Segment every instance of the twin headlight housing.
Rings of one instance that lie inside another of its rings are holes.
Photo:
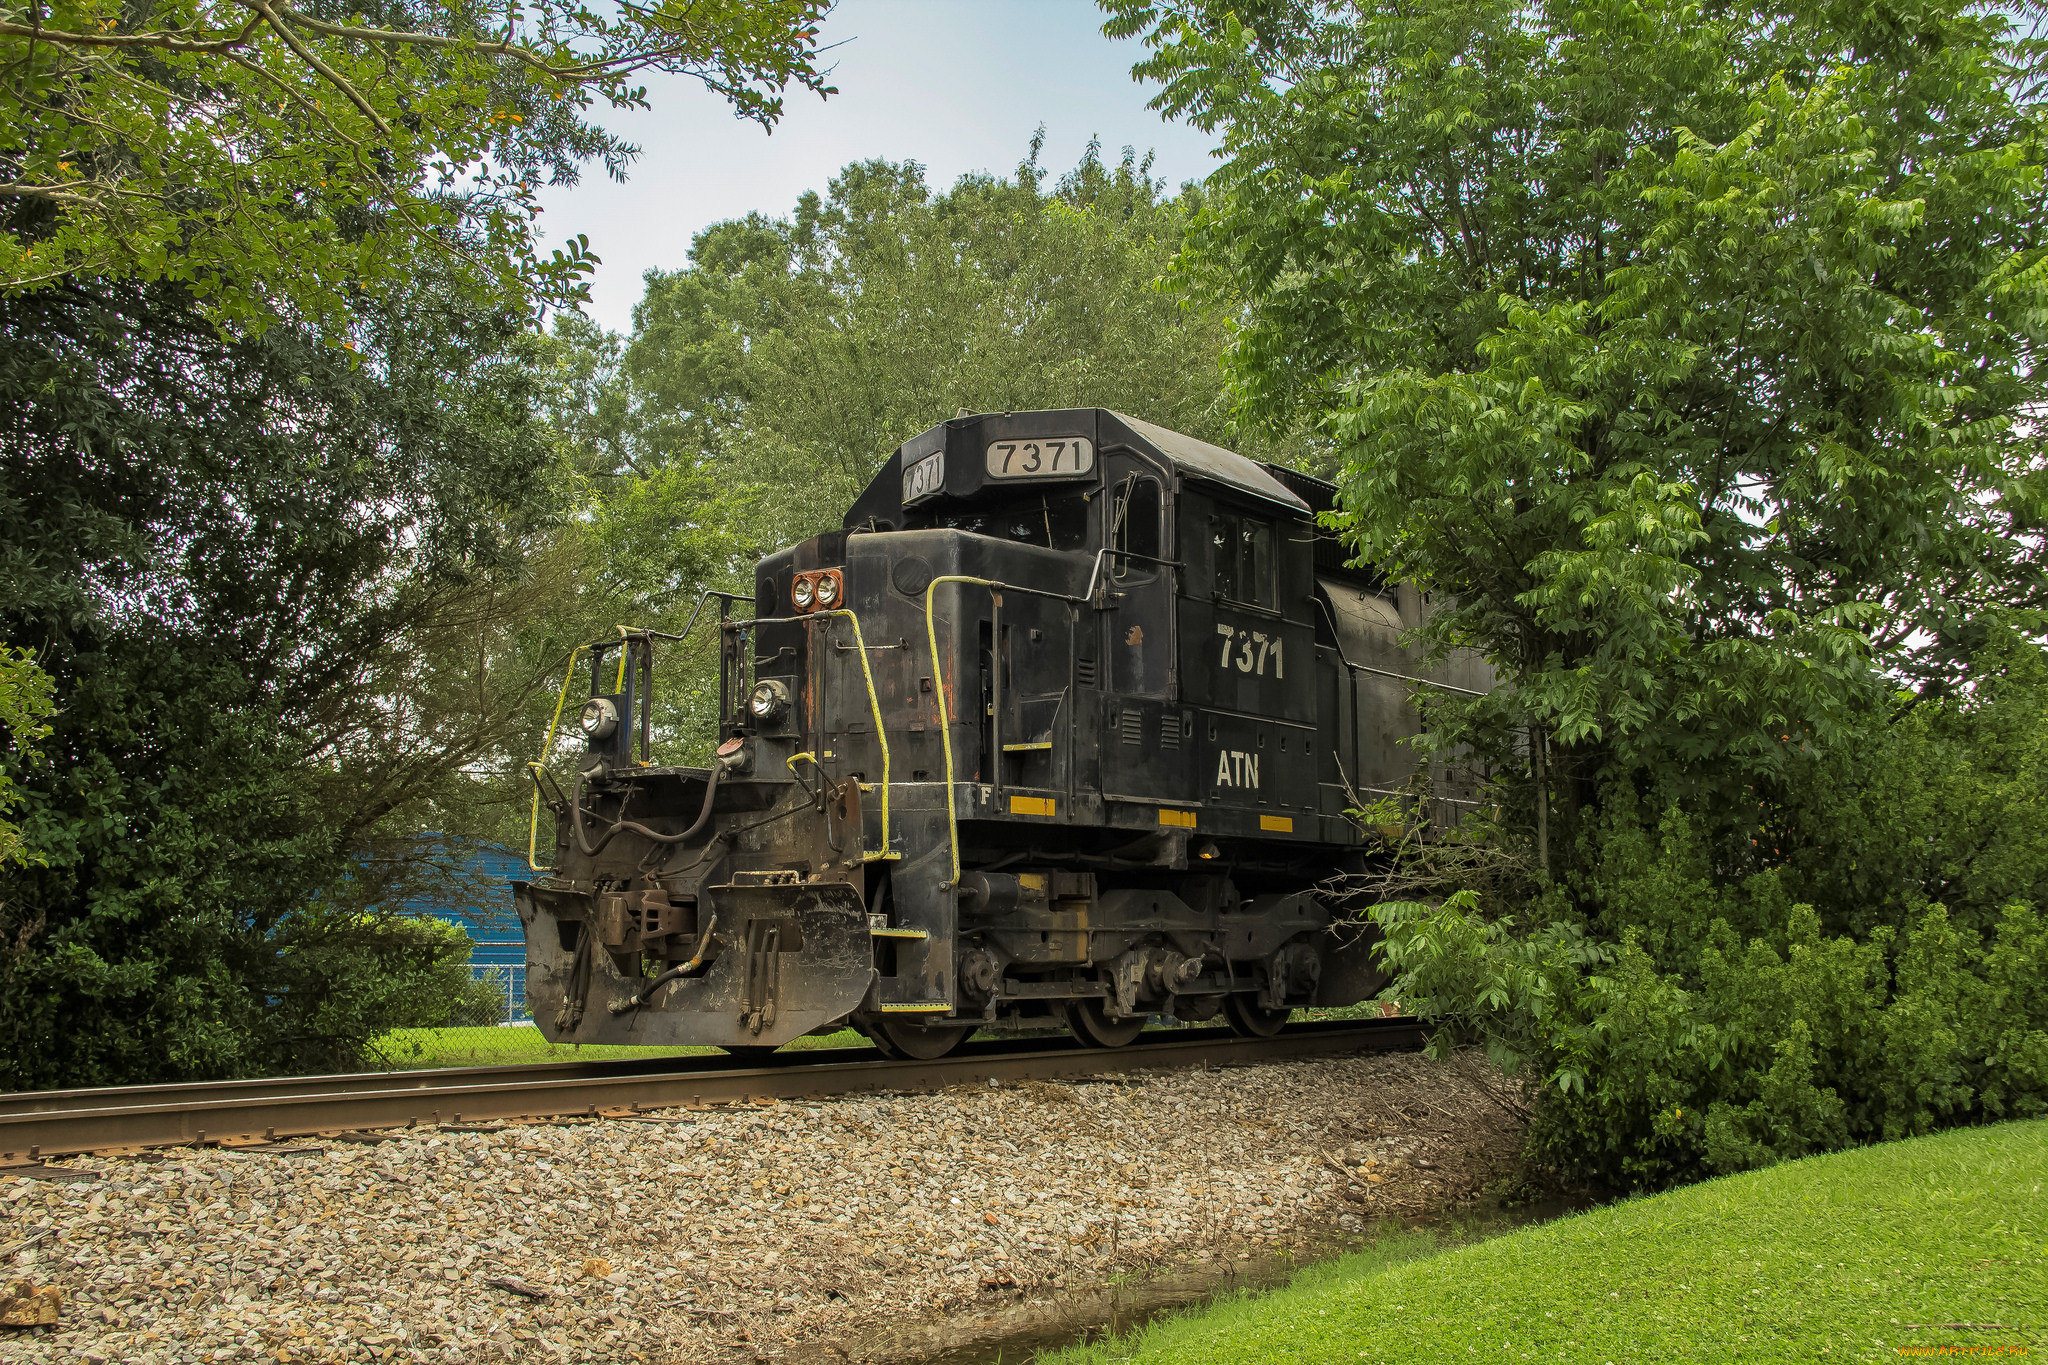
[[[841,607],[844,597],[843,575],[839,569],[799,573],[793,578],[790,591],[791,603],[795,613],[802,614],[817,610],[833,610]]]

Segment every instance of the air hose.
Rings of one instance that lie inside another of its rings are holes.
[[[673,981],[691,974],[702,965],[718,920],[717,914],[714,909],[690,959],[661,973],[646,984],[638,993],[626,1000],[613,1003],[609,1010],[615,1015],[621,1015],[637,1009],[649,1001],[660,988]]]
[[[578,847],[585,856],[596,856],[621,830],[633,832],[657,844],[671,845],[687,841],[702,831],[711,819],[715,794],[726,769],[724,763],[714,763],[710,770],[703,802],[699,815],[689,828],[677,834],[663,835],[642,824],[621,820],[607,828],[593,845],[587,838],[584,830],[581,797],[586,774],[579,773],[571,790],[570,803],[571,823]]]

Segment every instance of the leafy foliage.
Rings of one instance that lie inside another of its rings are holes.
[[[1875,659],[1939,686],[1956,682],[1993,611],[2038,613],[2048,599],[2039,550],[2048,472],[2025,414],[2042,400],[2038,346],[2048,320],[2034,52],[1996,11],[1974,5],[1729,7],[1708,14],[1689,4],[1111,2],[1113,33],[1146,33],[1162,107],[1222,133],[1227,160],[1191,233],[1185,283],[1246,304],[1230,365],[1245,416],[1303,416],[1336,443],[1344,461],[1344,525],[1363,555],[1456,598],[1430,625],[1431,642],[1482,647],[1510,683],[1486,702],[1438,708],[1439,743],[1477,742],[1508,763],[1525,732],[1552,746],[1568,823],[1614,769],[1677,797],[1702,784],[1725,806],[1750,782],[1782,780],[1805,752],[1850,741],[1876,697]]]
[[[642,475],[683,464],[716,469],[719,483],[739,485],[727,506],[755,503],[758,543],[780,543],[830,526],[902,439],[963,409],[989,411],[1098,404],[1127,407],[1162,423],[1220,438],[1226,418],[1216,357],[1225,338],[1223,315],[1213,310],[1185,310],[1152,286],[1177,249],[1194,197],[1170,198],[1129,150],[1115,167],[1104,165],[1093,147],[1074,170],[1051,185],[1032,154],[1009,180],[969,175],[944,194],[932,193],[916,163],[865,162],[846,167],[824,196],[806,194],[788,219],[753,217],[708,228],[693,244],[689,270],[652,275],[622,360],[637,423],[633,462]]]
[[[1683,3],[1104,0],[1112,34],[1144,36],[1161,106],[1221,135],[1225,152],[1176,272],[1184,289],[1244,309],[1228,361],[1241,421],[1307,422],[1342,460],[1342,527],[1364,558],[1443,595],[1424,642],[1483,649],[1503,684],[1484,700],[1429,699],[1432,745],[1470,745],[1499,775],[1508,820],[1539,849],[1535,876],[1379,910],[1402,998],[1530,1071],[1544,1093],[1534,1140],[1546,1157],[1626,1185],[1651,1185],[1980,1117],[2042,1112],[2040,1001],[2013,984],[2041,971],[2038,907],[2048,903],[2041,629],[2048,620],[2048,464],[2037,429],[2048,321],[2040,45],[2005,9],[1973,3],[1700,7]]]
[[[421,868],[364,867],[359,854],[386,834],[409,834],[455,768],[488,751],[541,671],[518,667],[517,589],[527,546],[554,518],[550,449],[530,419],[530,373],[512,351],[522,320],[467,309],[427,275],[413,293],[362,319],[375,348],[362,364],[301,328],[227,337],[178,290],[77,284],[0,301],[0,545],[0,635],[33,645],[60,704],[38,751],[19,763],[23,837],[34,864],[0,872],[0,1087],[104,1083],[330,1066],[359,1042],[403,1022],[448,946],[366,913]]]
[[[0,726],[6,729],[18,762],[33,753],[37,745],[51,732],[46,720],[53,708],[51,681],[28,652],[0,646]],[[13,779],[5,769],[0,769],[0,866],[22,861],[29,855],[24,854],[18,827],[5,819],[21,802]]]
[[[1445,1027],[1438,1044],[1478,1037],[1502,1065],[1524,1072],[1543,1089],[1533,1146],[1547,1160],[1622,1184],[1651,1186],[1955,1123],[2048,1112],[2048,930],[2037,907],[2048,902],[2048,786],[2037,777],[2048,756],[2048,661],[2039,650],[2006,643],[1999,672],[1966,698],[1920,705],[1865,738],[1866,749],[1812,766],[1772,825],[1812,843],[1773,852],[1776,865],[1735,881],[1720,870],[1743,861],[1674,807],[1652,825],[1609,811],[1576,862],[1587,871],[1525,901],[1529,930],[1464,890],[1435,905],[1403,901],[1376,907],[1401,1000]]]
[[[253,323],[281,313],[323,318],[342,327],[361,298],[405,286],[417,255],[430,252],[477,298],[510,305],[577,299],[593,259],[579,237],[543,256],[535,225],[541,183],[571,183],[592,157],[618,175],[636,151],[583,118],[594,106],[645,107],[635,76],[649,70],[691,75],[730,100],[739,115],[772,125],[788,85],[830,93],[814,64],[823,0],[674,0],[600,10],[555,0],[489,13],[439,0],[293,4],[286,0],[178,0],[135,8],[93,0],[40,0],[0,12],[0,288],[36,288],[78,276],[178,282],[220,317]]]

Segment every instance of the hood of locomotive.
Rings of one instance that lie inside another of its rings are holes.
[[[915,869],[930,881],[948,856],[944,809],[955,787],[972,792],[979,729],[975,639],[959,639],[946,609],[951,579],[1028,577],[1056,593],[1081,594],[1089,577],[1090,557],[948,528],[824,534],[767,557],[757,566],[755,618],[727,634],[720,763],[714,767],[649,766],[631,760],[631,736],[590,746],[558,820],[550,873],[514,889],[528,944],[528,998],[536,1023],[551,1041],[770,1047],[845,1019],[868,999],[877,979],[871,931],[888,920],[875,895],[884,875]],[[796,611],[790,591],[797,576],[834,573],[838,605]],[[954,737],[955,783],[947,783],[940,694]],[[748,699],[765,686],[778,704],[754,709]]]

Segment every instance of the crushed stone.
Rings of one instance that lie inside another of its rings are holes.
[[[1522,1124],[1483,1073],[1410,1055],[1373,1055],[903,1095],[863,1095],[665,1112],[668,1122],[601,1120],[517,1124],[492,1132],[427,1131],[297,1154],[175,1149],[155,1160],[80,1158],[99,1178],[61,1181],[0,1178],[0,1276],[62,1287],[62,1324],[0,1332],[0,1362],[628,1362],[883,1361],[900,1357],[904,1323],[976,1315],[1137,1274],[1260,1255],[1467,1203],[1514,1161]]]

